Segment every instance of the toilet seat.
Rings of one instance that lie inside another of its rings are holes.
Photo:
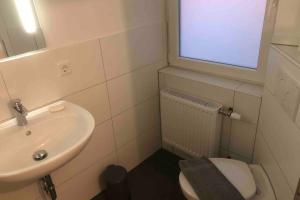
[[[253,176],[249,168],[248,164],[245,163],[237,160],[221,158],[210,158],[210,161],[214,163],[214,164],[232,184],[240,193],[246,200],[250,199],[255,195],[256,191],[256,184]],[[189,197],[190,197],[189,200],[200,200],[196,194],[194,190],[182,172],[181,172],[179,177],[179,181],[184,194]]]

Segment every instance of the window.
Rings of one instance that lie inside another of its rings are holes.
[[[268,52],[271,41],[277,9],[272,0],[168,0],[168,18],[169,58],[170,64],[173,66],[191,69],[197,71],[224,76],[234,79],[241,80],[263,84]]]
[[[266,0],[180,0],[180,56],[226,64],[252,68],[257,68],[259,57],[261,42],[266,6]]]

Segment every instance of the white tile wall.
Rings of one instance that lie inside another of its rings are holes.
[[[107,89],[106,84],[101,84],[96,86],[95,86],[82,91],[71,95],[64,98],[64,100],[74,103],[83,107],[89,111],[93,116],[95,120],[96,124],[99,124],[106,120],[110,119],[111,117],[110,108]]]
[[[11,117],[11,115],[7,105],[9,101],[9,97],[7,91],[6,91],[4,83],[1,76],[0,77],[0,113],[1,113],[0,117],[0,121],[2,121]]]
[[[255,161],[263,165],[268,174],[276,193],[278,200],[282,200],[293,199],[300,176],[300,160],[298,155],[300,140],[300,134],[299,126],[297,126],[297,117],[294,122],[294,113],[297,113],[299,105],[299,99],[300,73],[299,65],[291,62],[287,55],[282,55],[282,52],[278,51],[273,47],[271,50],[269,58],[266,85],[264,92],[261,113],[258,128],[259,132],[256,143],[255,152]]]
[[[259,85],[255,85],[246,83],[242,83],[242,84],[238,86],[235,90],[237,92],[239,92],[244,93],[249,95],[258,97],[262,97],[263,93],[263,87]]]
[[[276,97],[277,101],[281,104],[285,111],[290,117],[293,121],[295,119],[297,111],[299,104],[300,92],[300,81],[299,79],[300,75],[300,71],[297,64],[291,61],[291,58],[288,58],[288,55],[282,55],[282,52],[277,50],[277,48],[272,48],[270,52],[268,68],[267,72],[268,74],[266,82],[266,86],[272,94]]]
[[[296,117],[295,122],[299,129],[300,127],[300,105],[296,114]]]
[[[58,186],[62,184],[76,175],[82,172],[88,168],[92,165],[98,163],[96,162],[102,163],[103,158],[113,153],[115,150],[114,138],[113,133],[112,122],[109,120],[102,124],[97,126],[96,127],[91,138],[89,142],[83,151],[75,158],[70,162],[61,168],[57,170],[52,174],[53,176],[54,183]]]
[[[300,150],[299,143],[300,145],[300,139],[299,130],[292,120],[290,120],[288,116],[267,89],[264,94],[264,98],[262,108],[260,128],[262,132],[264,137],[269,145],[274,157],[278,162],[280,167],[283,171],[291,187],[295,192],[300,175],[300,160],[298,157],[298,153]]]
[[[164,21],[164,1],[160,0],[91,0],[62,1],[35,0],[35,3],[38,17],[48,46],[53,46],[85,40],[92,38],[101,37],[130,28],[152,23],[153,22],[157,22]]]
[[[162,27],[160,23],[140,28],[134,29],[130,31],[117,34],[113,36],[104,38],[100,40],[103,53],[103,57],[106,74],[107,79],[111,79],[120,75],[141,67],[156,63],[158,60],[162,60],[164,55],[163,50],[164,43],[163,42]]]
[[[254,124],[257,124],[258,120],[261,103],[261,96],[256,96],[250,95],[246,93],[242,92],[235,92],[234,101],[234,108],[235,112],[240,113],[242,116],[242,121]]]
[[[32,109],[46,104],[53,101],[57,100],[62,97],[105,81],[105,77],[100,54],[100,47],[96,39],[86,42],[77,44],[53,50],[42,52],[32,56],[27,56],[19,59],[15,59],[10,61],[1,63],[1,70],[6,83],[9,95],[13,98],[21,98],[27,108]],[[61,60],[69,60],[72,66],[72,74],[61,77],[57,65]]]
[[[155,96],[145,101],[133,108],[124,112],[117,116],[113,118],[114,130],[116,141],[117,147],[119,148],[125,145],[133,139],[137,137],[145,131],[151,129],[159,127],[160,122],[159,105],[159,101],[158,96]]]
[[[98,193],[104,189],[104,187],[103,183],[99,184],[99,174],[101,174],[105,169],[108,165],[114,164],[118,164],[117,159],[115,154],[110,154],[110,155],[90,167],[83,172],[78,174],[74,177],[61,186],[57,187],[57,190],[58,200],[87,200],[92,198]]]
[[[270,150],[261,133],[259,132],[257,136],[255,147],[254,160],[255,163],[261,164],[264,169],[268,175],[272,183],[272,185],[276,195],[277,200],[292,200],[293,198],[293,193],[287,182],[286,178],[283,174],[275,159],[274,159],[271,151]]]
[[[0,186],[0,196],[1,200],[13,200],[17,199],[28,200],[33,200],[36,198],[37,194],[40,194],[40,188],[38,184],[36,183],[27,183],[15,184],[11,184],[1,183]]]
[[[161,136],[157,128],[152,128],[154,129],[147,130],[138,137],[136,138],[126,145],[118,150],[119,160],[121,165],[126,166],[127,170],[131,170],[133,168],[139,163],[143,161],[147,157],[160,148],[161,144]]]
[[[281,65],[285,65],[286,64],[282,63],[282,59],[281,59],[277,56],[275,51],[271,49],[269,57],[268,62],[267,72],[268,76],[266,76],[265,86],[267,87],[272,94],[275,94],[275,91],[278,84],[280,68]]]
[[[112,115],[114,116],[127,109],[149,98],[158,94],[158,74],[157,70],[162,67],[156,64],[154,65],[148,66],[132,72],[132,73],[119,77],[119,78],[108,81],[108,85],[109,97],[110,98]]]
[[[283,69],[279,69],[279,73],[278,78],[276,81],[277,82],[275,92],[274,90],[274,95],[278,102],[281,104],[285,111],[290,117],[293,121],[295,116],[299,102],[300,92],[299,87],[296,82],[297,81],[292,80],[291,76],[284,70]]]
[[[248,158],[248,161],[251,161],[252,156],[253,152],[255,139],[257,126],[256,124],[252,124],[241,121],[236,121],[236,120],[232,122],[231,132],[230,143],[229,151],[234,153],[232,154],[237,154],[244,157],[244,158]]]

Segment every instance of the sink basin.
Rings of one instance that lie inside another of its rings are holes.
[[[30,112],[27,117],[28,125],[21,127],[17,126],[17,120],[13,119],[0,124],[0,182],[17,182],[37,179],[49,174],[49,173],[63,165],[80,153],[91,136],[95,126],[94,119],[90,113],[84,109],[74,104],[64,101],[60,101]],[[42,150],[47,153],[47,156],[38,161],[33,158],[34,153]]]

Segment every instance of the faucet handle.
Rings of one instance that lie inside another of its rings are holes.
[[[10,106],[15,110],[22,114],[26,114],[25,115],[27,114],[27,108],[26,110],[25,106],[22,105],[21,100],[22,99],[17,98],[15,99],[11,99],[10,102]]]
[[[11,108],[15,108],[20,106],[21,104],[21,99],[17,98],[16,99],[12,99],[9,101],[9,105]]]

